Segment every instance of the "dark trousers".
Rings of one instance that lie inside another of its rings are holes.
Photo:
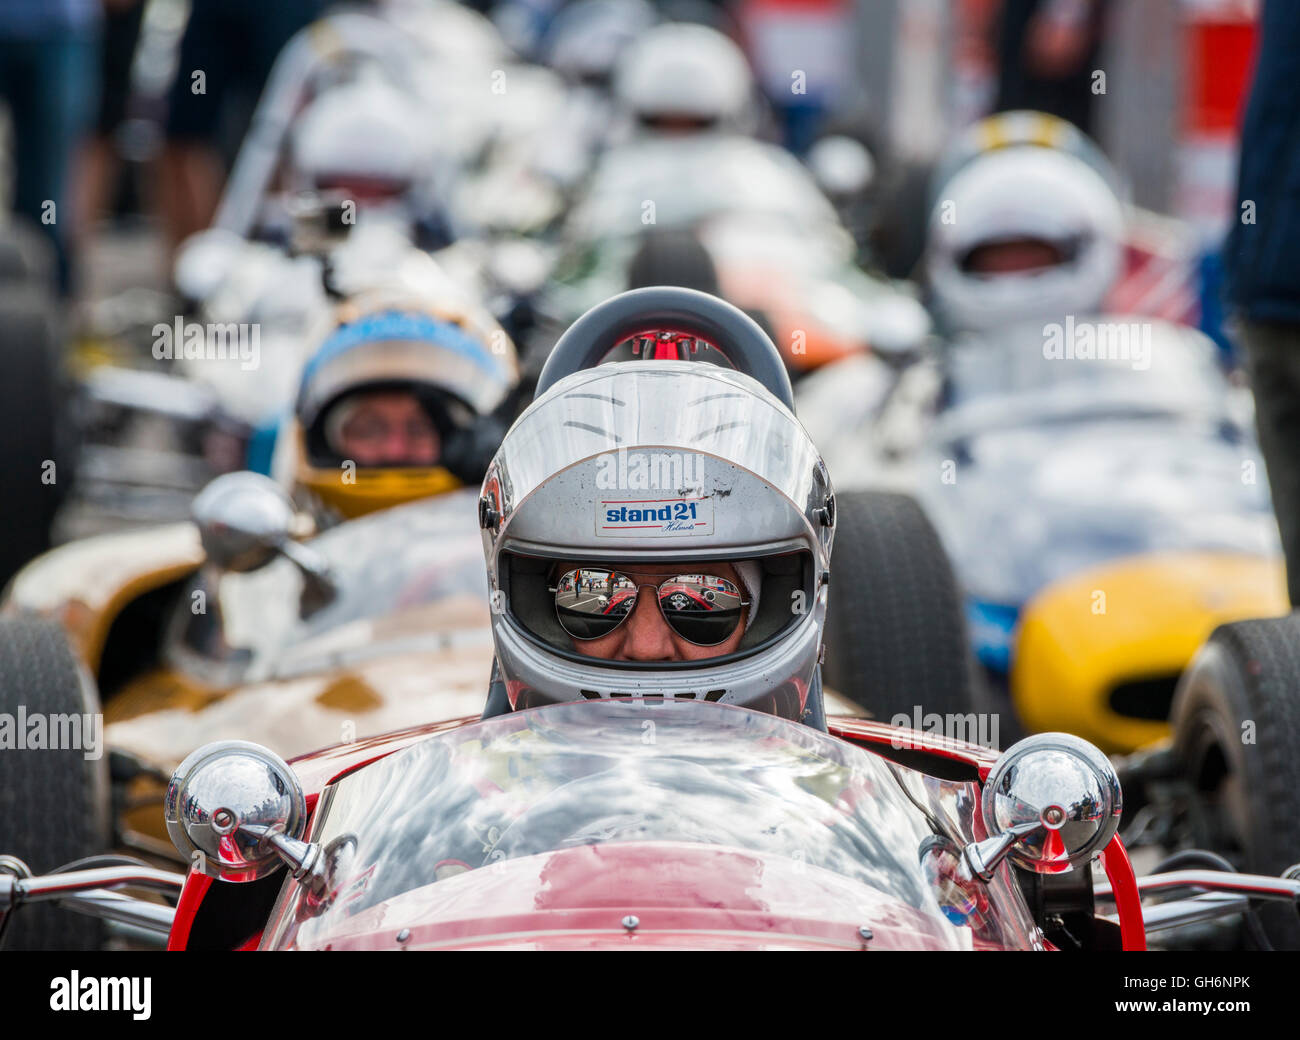
[[[1241,321],[1237,337],[1245,349],[1255,399],[1257,429],[1286,560],[1289,598],[1293,607],[1300,607],[1300,325],[1270,324]]]
[[[66,294],[70,284],[69,241],[74,217],[68,208],[71,166],[75,150],[89,128],[98,93],[98,39],[92,35],[66,34],[44,39],[0,39],[0,101],[8,103],[13,123],[15,180],[12,209],[28,218],[49,238],[56,251],[60,287]]]

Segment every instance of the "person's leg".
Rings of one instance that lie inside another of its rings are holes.
[[[1286,560],[1289,597],[1293,606],[1300,606],[1300,325],[1269,325],[1242,321],[1238,334],[1247,358],[1255,400],[1257,429]]]
[[[167,142],[161,154],[158,187],[159,205],[164,217],[169,256],[188,236],[209,227],[216,209],[225,174],[218,150],[207,142],[194,139],[175,139]]]
[[[159,181],[160,201],[168,231],[169,247],[173,250],[185,237],[208,226],[216,212],[226,172],[220,141],[223,117],[234,96],[242,90],[255,102],[282,46],[297,31],[311,22],[325,5],[323,0],[278,0],[270,5],[261,0],[192,0],[190,19],[181,43],[177,75],[169,100],[169,113]]]
[[[111,210],[116,201],[120,164],[115,136],[127,117],[131,92],[131,69],[142,25],[145,0],[137,0],[123,8],[111,4],[105,9],[100,47],[100,91],[92,136],[88,139],[79,164],[79,179],[75,187],[76,203],[82,226],[78,249],[85,252],[97,222]]]
[[[159,203],[164,222],[169,254],[188,236],[208,226],[216,210],[225,173],[217,141],[233,65],[245,59],[243,42],[232,32],[224,0],[194,0],[179,49],[176,76],[169,94],[164,147],[161,155],[158,182]]]
[[[76,218],[68,188],[73,172],[71,167],[87,129],[97,92],[98,40],[88,35],[66,35],[31,42],[7,41],[10,62],[6,77],[14,129],[15,159],[14,210],[32,220],[55,246],[60,287],[67,294],[71,284],[70,242]]]

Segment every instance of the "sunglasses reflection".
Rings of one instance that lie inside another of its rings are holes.
[[[576,640],[598,639],[610,634],[633,614],[643,589],[650,589],[658,603],[660,614],[674,633],[696,646],[715,646],[725,642],[736,633],[743,619],[748,602],[735,582],[717,573],[697,572],[657,575],[644,575],[602,568],[582,567],[565,571],[554,586],[556,614],[561,626]],[[638,577],[654,577],[655,581],[639,581]]]

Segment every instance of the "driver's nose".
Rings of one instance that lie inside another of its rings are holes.
[[[395,427],[388,430],[383,440],[382,454],[385,461],[396,464],[405,464],[411,460],[412,450],[410,440],[405,431],[400,428]]]
[[[625,623],[626,634],[619,655],[622,659],[634,661],[665,661],[677,659],[672,633],[662,615],[653,588],[642,588],[633,611]]]

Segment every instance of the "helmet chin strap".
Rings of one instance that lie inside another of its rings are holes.
[[[746,631],[757,614],[760,598],[762,579],[762,567],[757,561],[734,561],[733,566],[745,587],[748,594],[749,606],[746,616],[745,626]]]

